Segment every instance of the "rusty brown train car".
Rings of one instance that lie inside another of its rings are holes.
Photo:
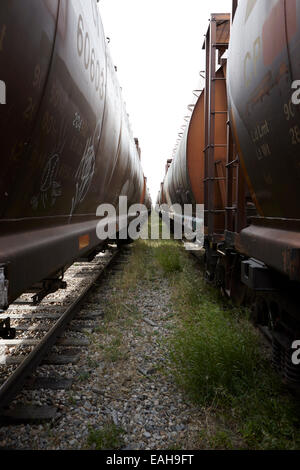
[[[191,202],[205,204],[205,242],[206,278],[222,289],[225,294],[239,303],[251,303],[255,321],[272,340],[274,364],[288,382],[300,384],[300,367],[292,362],[293,342],[300,339],[299,291],[300,283],[300,175],[299,171],[300,119],[300,107],[293,98],[298,96],[295,81],[300,80],[299,48],[300,44],[300,0],[233,0],[233,15],[213,14],[205,39],[206,65],[205,87],[200,95],[189,124],[173,161],[168,163],[168,169],[157,201],[169,204]]]
[[[120,195],[128,197],[128,205],[145,202],[152,207],[141,165],[138,141],[133,138],[114,65],[110,56],[96,0],[27,0],[23,2],[16,0],[2,0],[0,6],[0,61],[1,79],[6,85],[6,106],[1,106],[0,121],[1,160],[0,195],[0,309],[4,309],[22,293],[33,286],[46,292],[62,285],[63,269],[75,260],[92,252],[101,243],[96,234],[96,227],[100,220],[96,216],[97,207],[102,203],[110,203],[117,209]]]

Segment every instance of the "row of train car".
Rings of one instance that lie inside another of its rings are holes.
[[[128,207],[136,203],[142,203],[151,211],[151,200],[141,165],[141,153],[138,140],[133,138],[115,67],[111,59],[96,0],[27,0],[23,3],[18,0],[2,0],[0,6],[0,61],[1,79],[6,85],[6,105],[1,106],[0,120],[1,162],[0,191],[0,309],[5,310],[21,293],[34,291],[38,293],[35,299],[42,299],[46,294],[64,286],[63,275],[65,269],[77,259],[90,256],[103,248],[103,241],[97,238],[96,228],[99,223],[97,209],[102,203],[111,204],[118,210],[119,196],[128,196]],[[9,336],[8,322],[0,324],[0,335]],[[128,222],[136,217],[138,213],[129,213]],[[119,217],[116,230],[123,224]]]
[[[201,92],[174,156],[167,161],[165,177],[156,202],[169,208],[163,212],[164,217],[174,218],[173,205],[204,204],[204,227],[205,270],[207,279],[222,289],[223,293],[238,303],[251,303],[254,319],[272,340],[274,364],[288,382],[300,384],[300,366],[292,363],[292,345],[295,340],[300,340],[300,313],[299,304],[300,270],[300,102],[295,81],[300,80],[300,0],[234,0],[232,14],[212,14],[203,47],[206,56],[205,87]]]

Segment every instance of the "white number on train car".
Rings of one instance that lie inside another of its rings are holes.
[[[89,71],[90,81],[95,84],[95,89],[99,93],[101,100],[104,98],[104,90],[105,82],[104,67],[101,68],[99,59],[96,56],[95,48],[93,48],[90,39],[89,33],[85,31],[84,21],[82,15],[79,15],[78,23],[77,36],[77,49],[79,57],[82,57],[85,69]]]

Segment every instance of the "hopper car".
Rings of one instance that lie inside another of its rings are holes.
[[[205,86],[199,95],[191,117],[173,159],[168,160],[165,175],[157,200],[158,204],[204,204],[204,224],[205,274],[208,281],[221,288],[224,294],[239,304],[251,304],[253,317],[255,321],[272,342],[273,360],[274,365],[287,382],[300,385],[300,366],[292,361],[294,342],[300,340],[300,319],[299,300],[300,276],[300,107],[295,88],[300,77],[300,0],[234,0],[232,14],[212,14],[203,47],[206,55]]]
[[[39,301],[47,294],[65,286],[63,279],[64,270],[77,259],[86,258],[104,247],[97,237],[96,228],[100,218],[96,216],[97,207],[102,203],[111,204],[118,210],[119,196],[127,196],[129,208],[134,203],[145,203],[151,210],[151,202],[141,164],[141,156],[138,140],[133,137],[115,68],[110,55],[96,0],[2,0],[0,6],[0,62],[1,80],[6,84],[6,105],[1,106],[0,120],[1,160],[0,193],[0,310],[4,310],[23,292],[36,292],[34,300]],[[3,322],[0,328],[1,336],[9,336],[8,322]],[[131,213],[128,222],[138,215]]]

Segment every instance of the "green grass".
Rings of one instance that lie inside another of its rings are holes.
[[[121,449],[124,444],[123,438],[122,436],[126,433],[123,429],[117,426],[113,423],[106,423],[102,429],[94,429],[91,427],[89,427],[89,433],[88,437],[87,442],[88,447],[95,450],[116,450]]]
[[[228,431],[224,429],[222,430],[215,430],[215,431],[212,436],[207,439],[206,435],[202,433],[199,437],[203,436],[204,440],[207,440],[207,444],[211,449],[216,450],[232,450],[234,449],[234,445],[232,441],[232,438],[229,431]]]
[[[165,274],[180,272],[182,271],[181,259],[178,250],[174,249],[174,243],[170,242],[161,242],[162,246],[158,246],[155,251],[155,255],[156,259],[163,270]]]
[[[84,382],[88,381],[88,380],[90,377],[90,372],[88,371],[81,371],[78,376],[78,379],[76,379],[80,382]]]
[[[72,393],[70,393],[68,399],[70,404],[72,405],[76,405],[77,402]]]
[[[128,353],[119,347],[118,347],[111,345],[106,347],[104,352],[103,359],[106,361],[114,363],[118,362],[123,360],[123,361],[127,359]]]
[[[95,360],[89,357],[88,356],[87,361],[88,366],[90,369],[94,369],[98,367],[98,361]]]
[[[206,284],[191,260],[182,254],[179,245],[176,249],[181,260],[182,270],[173,281],[173,305],[180,319],[169,343],[170,353],[170,368],[178,383],[185,391],[192,401],[209,410],[234,433],[237,440],[241,441],[241,448],[270,449],[295,449],[300,447],[299,420],[299,409],[292,398],[283,388],[280,381],[271,368],[269,359],[265,357],[260,336],[249,321],[247,310],[238,310],[218,296],[217,291]],[[207,441],[213,447],[231,448],[232,444],[227,432],[216,429],[215,435],[207,435]]]
[[[161,365],[160,375],[170,374],[184,392],[186,399],[195,404],[204,417],[199,423],[202,432],[190,438],[193,448],[206,449],[300,449],[299,407],[281,383],[279,378],[273,371],[260,335],[250,322],[248,310],[236,308],[218,294],[217,290],[206,284],[198,264],[185,251],[180,243],[173,241],[139,241],[133,245],[129,263],[125,266],[123,275],[116,280],[114,297],[107,304],[104,324],[99,330],[100,334],[112,333],[115,323],[124,327],[124,332],[131,327],[137,336],[136,320],[142,316],[133,304],[126,304],[128,298],[135,298],[137,285],[153,286],[153,295],[157,295],[154,287],[165,277],[170,285],[171,301],[169,318],[173,323],[165,325],[170,336],[159,341],[163,352],[169,354],[168,361]],[[101,430],[90,431],[89,442],[98,449],[113,448],[105,436],[115,436],[117,442],[123,435],[109,431],[109,427]],[[104,358],[113,362],[125,359],[118,334],[112,343],[102,347]],[[95,347],[100,348],[99,335]],[[179,448],[181,444],[176,442],[175,446]],[[142,375],[139,380],[147,380]]]

